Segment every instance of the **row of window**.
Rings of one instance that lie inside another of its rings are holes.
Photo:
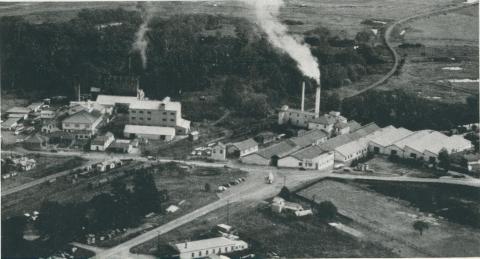
[[[136,117],[131,117],[131,120],[135,120],[138,118]],[[142,117],[138,117],[139,120],[144,120],[144,118]],[[149,117],[147,118],[145,119],[149,121],[152,119]],[[168,120],[164,118],[161,120],[165,122]],[[170,119],[171,122],[173,122],[176,120],[174,119]]]
[[[218,254],[222,253],[222,249],[223,248],[218,248],[218,250],[216,249],[211,249],[211,255],[212,254]],[[198,253],[198,257],[207,256],[209,255],[210,251],[210,250],[205,250],[205,254],[203,256],[202,251],[199,251]],[[231,248],[230,252],[235,251],[236,247],[238,250],[238,248],[242,249],[245,247],[243,246],[231,246]],[[223,252],[227,252],[229,251],[229,247],[224,247],[224,251]],[[191,255],[192,258],[194,258],[196,257],[194,251]]]
[[[135,110],[130,110],[130,113],[137,113],[137,111]],[[143,114],[145,112],[141,110],[138,111],[139,114]],[[175,116],[175,112],[170,112],[170,115]],[[146,111],[147,114],[151,114],[151,111]],[[167,112],[163,112],[163,115],[167,115]]]
[[[76,128],[80,128],[81,126],[82,125],[77,123],[73,124],[69,123],[65,123],[65,127],[70,127],[71,125]]]

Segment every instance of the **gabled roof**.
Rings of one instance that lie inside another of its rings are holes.
[[[63,123],[89,123],[91,124],[95,122],[99,119],[101,118],[101,114],[99,114],[95,112],[90,113],[84,110],[83,110],[69,116],[63,120]]]
[[[314,130],[307,131],[304,135],[297,137],[291,139],[295,144],[301,147],[305,147],[311,145],[317,141],[328,137],[327,133],[323,131],[318,129],[314,129]]]
[[[321,147],[317,145],[315,145],[297,151],[289,155],[300,160],[307,159],[312,159],[317,157],[329,151],[324,149]]]
[[[321,144],[320,143],[321,147],[327,150],[336,150],[337,148],[342,146],[346,144],[357,140],[363,137],[368,135],[373,132],[379,129],[379,128],[375,123],[371,123],[366,125],[355,131],[348,134],[340,135],[330,139],[325,142]]]
[[[374,136],[370,139],[370,141],[384,147],[388,146],[397,141],[404,138],[412,133],[411,131],[404,128],[396,128],[392,126],[387,126],[389,127],[382,128],[379,133]]]
[[[19,122],[18,121],[21,119],[19,118],[9,118],[0,125],[3,127],[10,127],[15,124]]]
[[[179,111],[181,110],[181,106],[180,102],[175,102],[167,100],[162,101],[154,100],[137,100],[135,101],[130,103],[130,109],[134,109],[155,110],[164,110],[175,111]]]
[[[231,144],[240,150],[244,150],[252,148],[259,145],[258,144],[255,140],[254,140],[250,138],[243,141],[233,143]]]
[[[357,130],[362,127],[361,124],[360,124],[357,122],[353,120],[352,120],[347,123],[349,128],[350,128],[350,132],[356,131]]]
[[[267,159],[269,159],[273,156],[283,157],[301,148],[292,141],[290,140],[286,140],[281,142],[260,150],[255,153]]]

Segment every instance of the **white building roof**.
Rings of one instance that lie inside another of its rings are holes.
[[[134,109],[155,110],[161,110],[180,111],[181,109],[181,104],[180,102],[176,102],[168,101],[168,99],[164,100],[165,101],[151,100],[136,100],[130,103],[130,109]]]
[[[8,112],[5,113],[23,113],[27,114],[31,112],[31,110],[30,109],[26,107],[22,107],[16,106],[17,107],[13,107],[6,111]]]
[[[376,134],[370,139],[370,141],[384,147],[388,146],[397,141],[404,138],[409,135],[413,132],[409,130],[404,128],[396,128],[393,126],[388,126],[384,128],[383,128]]]
[[[9,128],[16,124],[21,119],[19,118],[8,118],[7,120],[2,123],[2,127],[7,127]]]
[[[125,125],[124,133],[131,134],[141,134],[156,135],[160,135],[175,136],[175,128],[169,127],[150,126],[136,125],[131,125],[127,124],[129,125]]]
[[[112,106],[116,104],[114,103],[122,103],[129,104],[138,100],[136,96],[124,96],[104,95],[98,95],[96,101],[98,104]]]
[[[393,145],[395,145],[401,149],[402,149],[407,145],[409,146],[420,139],[421,139],[432,132],[431,130],[422,130],[413,133],[393,143]]]
[[[183,253],[189,253],[201,250],[203,250],[221,247],[242,245],[247,246],[247,243],[241,240],[231,240],[227,238],[223,237],[216,237],[218,238],[213,238],[194,241],[175,244],[175,248],[182,254]]]

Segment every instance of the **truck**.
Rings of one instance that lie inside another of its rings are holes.
[[[272,184],[274,180],[274,177],[272,173],[270,172],[268,176],[265,177],[265,182],[268,184]]]

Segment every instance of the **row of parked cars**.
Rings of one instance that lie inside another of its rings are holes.
[[[228,183],[218,186],[217,190],[218,192],[222,192],[228,189],[229,187],[240,184],[240,183],[245,181],[245,178],[242,177],[231,181]]]

